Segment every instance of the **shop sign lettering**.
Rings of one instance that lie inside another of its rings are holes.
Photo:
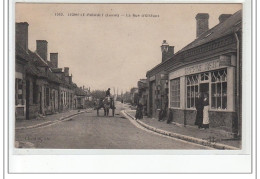
[[[216,60],[212,61],[196,65],[195,65],[188,67],[185,68],[185,75],[189,74],[200,73],[198,72],[208,71],[216,69],[220,67],[219,60]]]

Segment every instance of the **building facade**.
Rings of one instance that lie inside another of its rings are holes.
[[[50,53],[50,61],[47,60],[48,52],[48,42],[45,40],[36,40],[36,51],[34,52],[28,49],[28,28],[29,24],[25,22],[20,23],[16,23],[16,52],[15,63],[16,61],[15,70],[15,109],[16,119],[31,119],[46,115],[52,114],[69,110],[76,108],[74,102],[76,85],[72,81],[72,75],[69,75],[69,68],[65,67],[63,73],[62,69],[58,68],[58,53]]]
[[[143,115],[147,116],[147,112],[148,98],[148,86],[147,79],[140,79],[137,84],[138,88],[138,93],[139,101],[143,106]]]
[[[209,109],[210,127],[222,129],[236,136],[241,134],[241,103],[242,88],[241,84],[242,64],[242,12],[239,11],[232,15],[222,14],[219,18],[220,23],[211,29],[208,29],[208,23],[209,15],[204,13],[200,13],[196,16],[197,26],[197,38],[192,42],[175,54],[171,52],[169,56],[165,60],[164,55],[169,47],[165,40],[161,48],[163,57],[162,62],[152,69],[147,72],[147,78],[149,85],[148,114],[151,116],[157,116],[159,111],[167,105],[168,113],[172,113],[172,121],[186,125],[194,125],[196,116],[195,102],[199,93],[206,94],[209,98]]]

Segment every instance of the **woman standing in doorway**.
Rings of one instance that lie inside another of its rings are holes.
[[[203,104],[204,107],[203,112],[203,123],[202,128],[206,129],[209,128],[209,103],[208,94],[206,93],[204,93]]]

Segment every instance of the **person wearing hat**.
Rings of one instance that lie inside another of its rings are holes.
[[[106,97],[109,96],[110,96],[110,88],[108,88],[108,90],[106,92]]]

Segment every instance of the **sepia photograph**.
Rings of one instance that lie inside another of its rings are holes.
[[[14,116],[14,137],[13,145],[15,149],[125,149],[210,150],[242,150],[244,130],[242,114],[243,108],[242,104],[243,44],[243,7],[241,3],[221,4],[176,4],[172,3],[144,4],[48,3],[33,3],[15,2],[14,40],[15,76],[14,83],[15,89],[13,94],[15,103]]]

